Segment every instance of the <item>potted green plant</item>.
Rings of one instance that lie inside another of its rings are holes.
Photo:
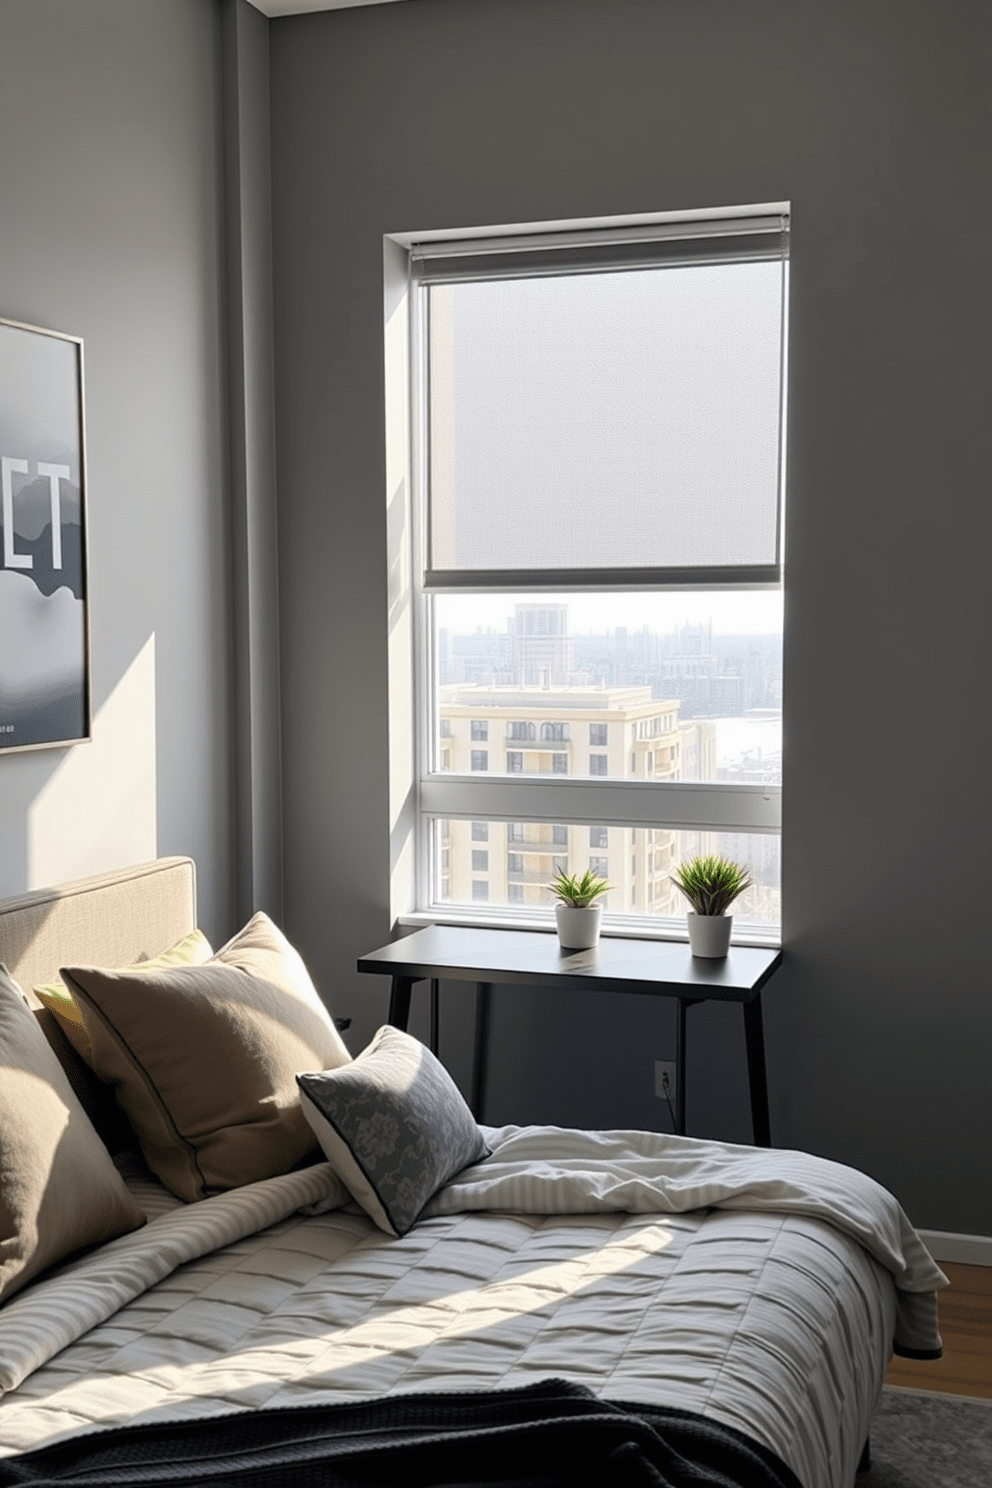
[[[598,943],[602,911],[599,897],[611,887],[609,883],[591,870],[587,870],[581,877],[560,871],[553,882],[548,886],[556,897],[556,919],[559,942],[563,950],[579,950],[590,949]]]
[[[712,854],[699,856],[679,866],[671,879],[693,907],[687,914],[690,948],[694,956],[717,958],[727,956],[729,949],[733,916],[727,912],[738,896],[751,886],[752,881],[746,869],[730,860]]]

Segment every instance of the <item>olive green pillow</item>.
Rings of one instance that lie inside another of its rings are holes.
[[[171,1191],[187,1202],[280,1173],[320,1157],[320,1149],[300,1109],[295,1074],[301,1069],[334,1068],[351,1059],[297,952],[266,914],[260,913],[213,957],[199,966],[139,967],[115,970],[80,967],[62,968],[62,977],[80,1009],[90,1043],[89,1063],[100,1078],[110,1083],[137,1136],[146,1162]]]
[[[106,1241],[144,1225],[145,1217],[132,1200],[107,1151],[85,1113],[22,992],[6,968],[0,965],[0,1301],[5,1300],[44,1270],[81,1248]]]

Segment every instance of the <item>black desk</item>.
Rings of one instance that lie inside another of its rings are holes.
[[[760,990],[781,963],[781,951],[734,946],[725,960],[694,958],[684,943],[607,937],[592,951],[562,952],[553,933],[430,926],[359,958],[357,971],[393,977],[388,1022],[406,1030],[413,982],[429,979],[432,983],[431,1048],[437,1053],[438,981],[442,979],[476,982],[475,1049],[471,1104],[477,1119],[482,1119],[485,1105],[491,989],[494,984],[521,984],[564,991],[586,989],[677,998],[676,1077],[676,1130],[685,1133],[685,1048],[687,1007],[709,999],[742,1004],[753,1136],[756,1145],[771,1145]]]

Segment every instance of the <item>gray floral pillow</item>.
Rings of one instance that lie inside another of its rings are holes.
[[[489,1150],[469,1109],[447,1071],[421,1042],[388,1024],[380,1028],[367,1048],[352,1063],[335,1069],[297,1075],[302,1110],[329,1162],[356,1200],[382,1230],[402,1237],[413,1225],[429,1199],[461,1169],[489,1155]]]

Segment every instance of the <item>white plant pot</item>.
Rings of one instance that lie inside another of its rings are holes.
[[[577,907],[559,903],[556,906],[556,917],[559,942],[562,950],[583,950],[592,948],[598,944],[603,906],[596,904],[585,907]]]
[[[729,951],[733,919],[733,915],[700,915],[693,911],[688,911],[687,918],[690,948],[693,956],[709,958],[722,958],[727,956]]]

